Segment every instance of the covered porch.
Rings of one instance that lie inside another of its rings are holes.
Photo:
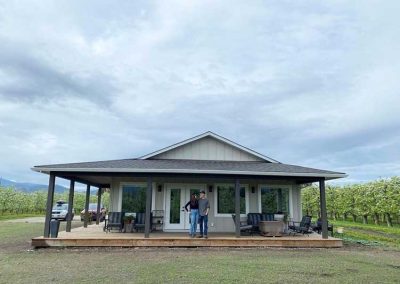
[[[80,227],[73,229],[69,232],[60,232],[58,238],[39,237],[32,239],[32,246],[37,248],[46,247],[273,247],[296,248],[333,248],[342,247],[342,240],[332,237],[324,238],[320,235],[315,233],[308,235],[302,235],[275,237],[265,237],[258,235],[236,237],[235,233],[210,233],[209,239],[190,239],[187,233],[155,232],[150,234],[149,237],[145,237],[143,233],[122,233],[114,231],[110,233],[104,233],[102,224],[97,225],[93,224],[86,228]]]

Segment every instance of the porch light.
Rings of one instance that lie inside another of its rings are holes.
[[[208,191],[211,193],[213,190],[213,186],[211,185],[208,186]]]
[[[157,190],[158,188],[158,192],[161,192],[162,190],[162,185],[158,185]]]

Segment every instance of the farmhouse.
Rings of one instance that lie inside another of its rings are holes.
[[[44,233],[44,238],[49,238],[52,202],[56,177],[71,180],[70,202],[73,200],[74,182],[86,183],[89,195],[90,187],[98,188],[99,205],[103,189],[108,188],[110,192],[110,212],[145,213],[144,234],[142,238],[146,239],[159,232],[187,232],[189,227],[189,215],[183,208],[192,193],[205,191],[210,203],[209,222],[209,233],[230,233],[233,238],[241,238],[240,221],[246,219],[248,213],[279,213],[285,215],[286,220],[300,221],[302,217],[301,200],[301,188],[303,184],[319,182],[322,219],[322,239],[328,239],[325,197],[325,181],[345,177],[344,173],[285,164],[236,143],[212,132],[207,132],[138,158],[117,160],[35,166],[32,170],[49,175],[48,201]],[[71,230],[71,224],[68,220],[67,232]],[[242,218],[232,218],[233,214]]]

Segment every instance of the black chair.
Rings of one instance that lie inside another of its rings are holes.
[[[305,234],[309,234],[313,232],[310,229],[311,225],[311,221],[312,217],[310,216],[303,216],[301,222],[292,222],[292,225],[289,225],[289,234],[292,233],[295,235],[295,234],[300,233],[304,235]],[[300,225],[295,225],[298,224]]]
[[[319,218],[314,226],[312,226],[312,230],[318,233],[319,234],[321,234],[322,230],[322,223],[321,218]],[[328,228],[327,226],[328,232],[330,231],[331,233],[332,238],[334,233],[333,228],[333,224],[329,224],[329,223],[328,221]]]
[[[104,231],[106,231],[110,232],[112,228],[118,228],[119,232],[122,232],[124,212],[109,212],[108,217],[108,219],[105,219]]]
[[[261,216],[261,221],[274,221],[274,214],[270,213],[262,213]]]
[[[144,231],[145,225],[145,213],[143,212],[138,212],[140,213],[136,213],[136,217],[135,220],[133,229],[134,228],[138,233],[142,228]],[[152,212],[150,215],[150,226],[152,223]],[[152,231],[152,228],[151,229]]]
[[[253,235],[253,227],[252,225],[248,225],[247,222],[244,222],[240,221],[240,229],[241,233],[243,231],[249,233],[251,235]],[[234,214],[232,214],[232,217],[235,225],[236,227],[236,215]]]
[[[261,220],[261,218],[262,214],[258,213],[248,213],[247,216],[247,224],[252,226],[252,230],[255,231],[259,231],[259,223]]]

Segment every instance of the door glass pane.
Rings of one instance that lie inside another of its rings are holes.
[[[180,224],[180,214],[181,210],[180,206],[181,202],[181,189],[175,188],[176,189],[171,189],[170,196],[170,224]]]

